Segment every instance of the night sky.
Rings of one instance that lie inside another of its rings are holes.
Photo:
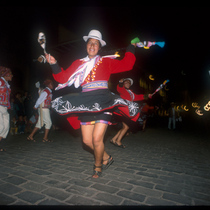
[[[167,45],[162,49],[158,47],[153,47],[149,50],[140,49],[136,49],[136,55],[137,61],[134,70],[127,75],[133,78],[138,78],[142,75],[153,74],[158,85],[166,79],[170,80],[169,88],[171,95],[176,95],[176,90],[187,89],[192,98],[207,97],[209,93],[210,81],[208,70],[210,70],[210,44],[209,39],[210,35],[209,24],[210,26],[209,7],[140,7],[139,5],[132,7],[1,7],[0,18],[0,65],[7,65],[13,69],[15,77],[13,81],[17,86],[21,86],[22,82],[20,82],[22,78],[25,80],[32,69],[34,56],[37,50],[37,36],[40,31],[45,32],[47,39],[47,46],[49,49],[58,44],[58,35],[57,30],[60,25],[72,32],[72,38],[82,40],[82,36],[87,34],[92,29],[97,29],[101,31],[103,38],[107,43],[107,49],[112,49],[125,48],[130,42],[134,38],[138,36],[142,41],[146,40],[153,41],[165,41]],[[69,59],[69,66],[73,60]],[[83,51],[80,56],[84,55]]]

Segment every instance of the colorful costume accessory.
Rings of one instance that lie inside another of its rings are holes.
[[[169,80],[166,80],[162,83],[164,84],[162,84],[156,89],[154,93],[151,94],[152,96],[163,88],[166,84],[167,82],[168,84]]]
[[[142,41],[142,43],[138,37],[137,37],[135,38],[131,41],[131,44],[135,44],[138,45],[136,46],[140,48],[149,49],[151,46],[156,45],[157,45],[162,48],[165,46],[165,42],[164,41],[162,42],[158,42],[152,41],[154,42],[150,41]]]
[[[137,43],[137,47],[143,48],[142,47],[145,49],[148,49],[152,46],[157,45],[162,48],[165,46],[165,42],[156,42],[146,41],[142,41],[144,42],[139,42]]]

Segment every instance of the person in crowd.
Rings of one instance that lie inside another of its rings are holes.
[[[18,130],[17,121],[15,117],[13,117],[11,121],[11,125],[10,132],[12,135],[18,134]],[[10,115],[10,117],[11,117],[11,116]]]
[[[17,118],[19,118],[19,116],[24,116],[25,114],[24,106],[23,101],[21,95],[20,91],[19,93],[18,91],[15,96],[15,103],[14,101],[15,105],[15,110],[17,114]]]
[[[33,103],[32,99],[31,94],[26,91],[25,92],[25,96],[23,97],[23,101],[25,113],[25,115],[27,118],[27,120],[29,120],[32,114],[33,110]]]
[[[33,137],[34,137],[35,133],[45,125],[45,130],[43,140],[43,142],[50,142],[52,141],[48,139],[48,135],[52,124],[50,113],[51,102],[52,98],[52,91],[54,86],[52,80],[48,79],[44,81],[44,85],[47,87],[41,91],[40,90],[40,95],[35,104],[34,109],[37,110],[38,108],[39,117],[37,123],[35,127],[31,133],[27,138],[27,140],[31,141],[35,141]]]
[[[126,106],[128,109],[128,104],[118,96],[111,93],[108,88],[108,81],[111,74],[132,70],[134,64],[136,59],[134,54],[136,45],[135,43],[129,45],[125,54],[125,57],[121,60],[113,59],[113,56],[99,56],[98,54],[101,48],[107,44],[102,38],[102,34],[97,30],[91,30],[87,36],[83,36],[83,38],[86,43],[87,56],[85,58],[74,61],[71,66],[65,70],[59,66],[55,58],[48,54],[45,55],[48,63],[50,64],[53,72],[53,76],[55,80],[61,83],[58,87],[62,88],[73,84],[77,89],[80,85],[82,88],[82,92],[76,95],[75,94],[59,97],[52,101],[52,106],[57,113],[65,115],[74,114],[76,115],[66,118],[74,128],[81,128],[83,143],[90,148],[94,155],[95,160],[92,178],[99,178],[102,173],[102,168],[107,169],[114,161],[112,157],[105,150],[103,141],[107,128],[110,123],[112,115],[112,108],[119,106]]]
[[[38,111],[34,111],[34,112],[31,117],[27,120],[26,129],[26,133],[31,133],[35,126],[36,126],[38,119],[39,116],[37,112]]]
[[[173,123],[173,130],[177,129],[176,128],[176,119],[178,115],[177,111],[175,109],[175,103],[173,102],[171,102],[170,106],[171,104],[171,106],[168,111],[169,115],[168,128],[170,131],[171,129],[171,123]]]
[[[136,94],[132,91],[130,89],[131,85],[133,85],[133,80],[130,78],[122,78],[117,86],[117,90],[120,95],[120,97],[129,101],[141,101],[152,97],[152,95],[151,94],[147,95],[141,94]],[[119,115],[122,123],[122,127],[117,133],[109,142],[121,148],[125,148],[125,145],[122,144],[122,140],[123,138],[126,134],[130,127],[135,126],[137,119],[135,119],[139,117],[140,116],[136,116],[135,118],[129,118],[120,114],[121,115]]]
[[[9,111],[10,115],[10,118],[13,119],[13,117],[17,118],[17,115],[15,109],[15,105],[14,101],[15,101],[14,97],[11,96],[10,99],[10,105],[11,107]]]
[[[25,132],[26,123],[24,118],[26,118],[24,116],[20,115],[18,118],[17,124],[18,128],[18,134],[24,134]]]
[[[13,75],[10,68],[4,67],[5,66],[0,66],[0,139],[1,147],[3,147],[3,144],[6,143],[2,140],[6,138],[9,131],[9,127],[10,123],[8,109],[10,109],[10,95],[11,91],[10,86],[8,82],[12,81]],[[0,152],[5,151],[5,148],[1,148],[0,147]]]

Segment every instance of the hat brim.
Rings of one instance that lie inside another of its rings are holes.
[[[130,78],[125,78],[123,81],[123,82],[127,80],[128,80],[132,83],[130,84],[133,85],[133,80]]]
[[[87,42],[88,39],[91,38],[99,40],[99,42],[100,42],[102,47],[106,45],[106,42],[104,40],[100,39],[96,36],[83,36],[84,41]]]

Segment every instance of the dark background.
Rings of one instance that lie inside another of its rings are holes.
[[[209,85],[210,81],[209,70],[210,70],[209,51],[210,44],[209,39],[210,32],[209,27],[210,20],[208,7],[141,7],[137,5],[132,7],[21,7],[0,7],[0,65],[5,65],[11,68],[14,74],[12,85],[13,90],[30,90],[36,81],[45,79],[52,76],[48,64],[41,64],[32,61],[43,52],[37,42],[38,33],[42,31],[46,34],[47,42],[47,51],[57,58],[61,66],[67,67],[76,59],[86,56],[85,44],[81,37],[88,34],[91,29],[99,29],[108,45],[101,51],[108,52],[113,52],[118,49],[123,56],[123,50],[130,42],[134,38],[138,36],[142,41],[146,40],[155,41],[165,41],[167,45],[162,49],[156,46],[152,47],[148,50],[137,48],[136,53],[137,60],[133,70],[125,74],[113,75],[111,79],[113,90],[121,76],[130,77],[134,79],[134,84],[133,89],[137,92],[146,92],[139,85],[139,79],[142,77],[146,79],[151,73],[155,79],[152,83],[153,91],[166,79],[171,80],[167,87],[167,102],[173,101],[177,102],[199,100],[205,102],[209,100]],[[58,50],[62,41],[66,42],[73,41],[68,50]],[[60,30],[61,27],[65,28],[66,32]]]

